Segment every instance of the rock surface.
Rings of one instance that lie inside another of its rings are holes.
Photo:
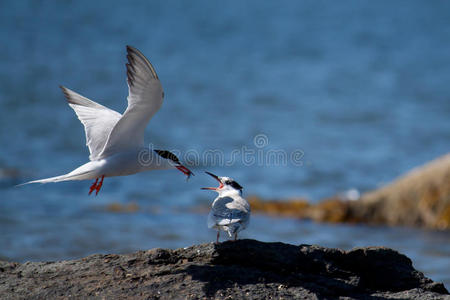
[[[241,240],[219,244],[204,244],[176,250],[156,249],[121,255],[93,255],[78,260],[55,262],[29,262],[22,264],[0,261],[0,294],[2,299],[66,299],[71,298],[126,299],[198,299],[204,298],[237,299],[287,298],[306,299],[340,298],[355,299],[450,299],[447,291],[442,283],[435,283],[413,268],[411,260],[405,256],[391,249],[380,247],[358,248],[348,251],[305,245],[296,246],[282,243],[265,243],[252,240]]]

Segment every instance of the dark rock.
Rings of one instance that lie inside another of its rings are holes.
[[[121,255],[92,255],[79,260],[55,262],[29,262],[22,264],[0,261],[0,294],[2,299],[100,298],[163,299],[198,299],[202,298],[239,299],[284,298],[309,299],[314,298],[385,299],[450,299],[448,293],[443,284],[434,282],[413,268],[411,260],[405,256],[393,250],[381,247],[358,248],[348,251],[305,245],[296,246],[280,243],[265,243],[252,240],[241,240],[219,244],[204,244],[176,250],[156,249]]]

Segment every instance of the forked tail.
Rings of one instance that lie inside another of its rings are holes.
[[[17,187],[29,184],[38,183],[40,183],[45,184],[43,183],[58,182],[67,180],[71,180],[69,179],[67,179],[67,174],[65,175],[58,176],[42,179],[37,180],[29,181],[15,186]]]
[[[81,180],[90,179],[89,173],[92,173],[90,172],[86,172],[79,174],[73,174],[73,172],[70,173],[58,176],[42,179],[30,181],[17,185],[15,186],[17,187],[29,184],[38,183],[44,184],[47,183],[57,182],[75,180]]]

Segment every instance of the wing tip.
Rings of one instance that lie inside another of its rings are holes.
[[[136,48],[132,46],[128,45],[126,45],[127,55],[128,64],[134,69],[135,69],[135,63],[136,57],[138,57],[142,60],[144,61],[152,75],[152,77],[159,80],[159,78],[153,66],[147,58]]]
[[[59,85],[59,87],[62,91],[68,103],[70,103],[75,104],[71,98],[70,94],[70,90],[62,85]]]

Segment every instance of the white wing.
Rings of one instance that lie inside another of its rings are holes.
[[[100,158],[106,157],[118,152],[143,145],[144,131],[151,117],[158,111],[162,104],[163,100],[163,90],[157,75],[153,67],[143,54],[133,47],[127,46],[127,81],[129,89],[128,102],[128,107],[121,118],[114,127],[111,132],[100,156]]]
[[[216,224],[222,226],[226,225],[230,225],[239,222],[245,222],[248,218],[248,212],[245,207],[240,204],[230,197],[223,197],[215,200],[212,206],[212,216]]]
[[[62,86],[60,86],[67,100],[69,105],[75,112],[78,118],[84,126],[86,137],[86,145],[88,146],[90,153],[89,160],[96,160],[106,144],[107,139],[114,126],[121,117],[121,114],[84,97],[69,89]]]

